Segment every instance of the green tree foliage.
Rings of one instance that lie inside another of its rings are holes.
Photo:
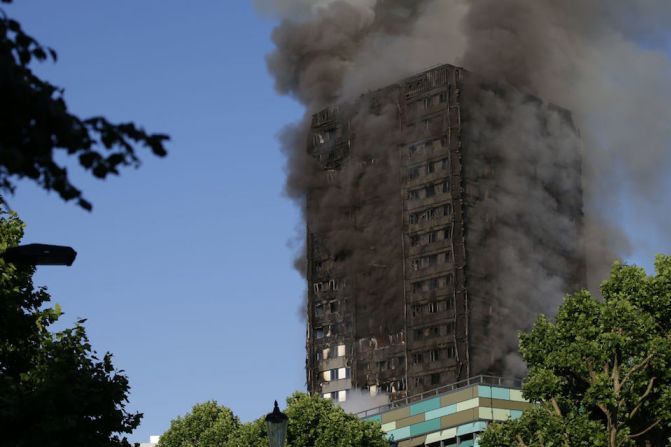
[[[56,191],[63,200],[76,200],[81,207],[90,210],[93,206],[82,197],[82,192],[71,183],[66,169],[55,162],[56,151],[78,159],[80,166],[102,180],[111,174],[118,175],[122,166],[139,166],[140,161],[135,151],[135,145],[145,146],[158,156],[166,156],[165,143],[170,137],[160,134],[149,134],[133,123],[113,124],[104,117],[98,116],[83,119],[69,112],[61,89],[38,77],[30,67],[33,62],[57,61],[57,54],[53,49],[43,46],[24,31],[18,22],[7,17],[4,11],[0,9],[0,111],[0,191],[13,192],[18,178],[28,178],[47,190]],[[0,0],[4,4],[13,0]]]
[[[302,393],[296,393],[287,399],[287,408],[285,412],[289,418],[288,437],[287,447],[349,447],[353,446],[380,447],[388,447],[388,442],[379,424],[360,420],[356,416],[348,414],[330,400],[324,399],[319,396],[312,396]]]
[[[268,447],[268,442],[266,427],[265,416],[253,422],[240,425],[237,431],[231,436],[223,447]]]
[[[100,359],[91,347],[81,320],[72,328],[57,332],[50,332],[50,327],[62,315],[58,304],[52,308],[44,306],[51,300],[46,288],[36,288],[32,282],[34,267],[7,264],[0,259],[0,444],[17,447],[63,447],[67,446],[118,447],[130,445],[122,434],[131,433],[139,424],[141,414],[130,414],[125,409],[129,387],[127,377],[114,369],[109,352]],[[14,215],[0,211],[0,251],[18,244],[23,234],[23,223]]]
[[[538,405],[517,420],[491,425],[481,438],[482,447],[519,446],[667,446],[671,435],[671,256],[658,256],[656,260],[656,274],[648,277],[642,268],[615,263],[609,279],[601,285],[603,300],[597,299],[585,290],[566,298],[554,322],[545,317],[540,317],[531,331],[520,335],[520,350],[529,367],[529,376],[524,386],[524,395]]]
[[[388,442],[378,423],[362,421],[355,416],[348,414],[330,401],[317,396],[312,396],[302,393],[296,393],[287,399],[288,404],[285,413],[288,417],[287,447],[388,447]],[[268,447],[268,442],[265,419],[265,415],[255,421],[241,425],[227,408],[217,406],[216,402],[207,402],[195,406],[189,414],[174,420],[166,433],[160,437],[159,447]],[[224,422],[219,424],[220,417]]]
[[[238,418],[227,408],[219,405],[214,401],[210,401],[195,405],[189,413],[172,421],[170,427],[160,438],[159,447],[223,447],[234,432],[238,430],[240,423]]]

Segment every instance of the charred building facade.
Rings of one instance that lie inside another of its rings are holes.
[[[308,279],[307,380],[309,391],[344,402],[350,389],[367,389],[373,395],[382,391],[394,398],[415,394],[476,375],[515,373],[516,331],[528,325],[539,312],[549,312],[564,293],[584,285],[584,267],[580,240],[582,208],[580,139],[567,112],[507,86],[489,84],[458,67],[443,65],[362,97],[353,103],[337,105],[313,115],[308,144],[311,188],[307,198],[307,275]]]

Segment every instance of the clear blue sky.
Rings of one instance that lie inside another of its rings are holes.
[[[298,234],[299,212],[282,194],[284,161],[274,137],[282,126],[301,115],[298,105],[275,94],[263,60],[271,46],[269,34],[273,24],[256,16],[250,2],[244,0],[185,2],[158,0],[99,2],[80,0],[22,0],[6,8],[31,34],[59,51],[59,63],[42,66],[39,71],[56,84],[65,87],[70,109],[83,116],[103,114],[114,120],[133,120],[152,130],[171,134],[169,158],[159,160],[146,153],[143,168],[100,183],[74,169],[72,174],[96,208],[89,214],[24,182],[10,203],[28,224],[25,241],[68,244],[80,253],[73,268],[40,268],[35,282],[47,285],[66,313],[66,323],[84,316],[94,348],[113,352],[116,366],[126,371],[132,384],[130,409],[144,412],[143,424],[130,439],[141,442],[164,431],[173,417],[187,412],[194,403],[214,398],[248,421],[270,410],[273,401],[304,387],[304,325],[298,316],[304,284],[292,267],[293,249],[288,242]],[[671,249],[660,245],[662,238],[630,214],[626,224],[638,247],[630,259],[650,266],[653,253]]]

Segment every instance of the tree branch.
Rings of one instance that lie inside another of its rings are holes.
[[[623,379],[621,383],[621,387],[623,387],[625,383],[629,380],[632,374],[645,367],[647,363],[649,363],[656,353],[652,352],[644,359],[638,364],[631,368],[627,373]]]
[[[633,417],[638,411],[642,405],[644,401],[650,394],[653,388],[654,383],[656,379],[656,377],[652,377],[648,383],[645,393],[640,397],[635,406],[633,410],[629,413],[628,418],[629,419],[633,418]]]
[[[636,438],[643,435],[648,432],[661,423],[661,419],[659,419],[648,427],[642,431],[634,435],[632,435],[628,436],[632,439]]]
[[[553,397],[551,400],[552,405],[555,411],[557,416],[562,417],[562,413],[559,406],[557,401],[556,398]]]
[[[527,447],[529,446],[525,443],[524,442],[520,435],[518,434],[516,438],[519,447]]]

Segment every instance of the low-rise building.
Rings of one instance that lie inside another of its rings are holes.
[[[531,404],[521,395],[521,382],[486,376],[480,376],[475,378],[466,380],[359,413],[359,417],[366,420],[379,422],[390,440],[398,443],[398,447],[478,447],[477,437],[491,421],[501,421],[518,418]]]

